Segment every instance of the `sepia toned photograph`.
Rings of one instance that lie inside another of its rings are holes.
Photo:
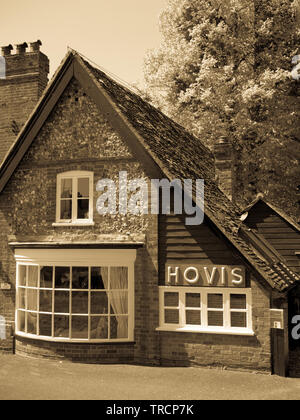
[[[300,400],[300,0],[65,0],[48,2],[33,0],[2,0],[0,35],[0,400],[99,400],[99,415],[106,417],[119,415],[134,418],[161,416],[201,416],[203,400]]]

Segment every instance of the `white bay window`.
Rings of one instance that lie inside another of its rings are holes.
[[[134,287],[133,266],[135,255],[135,250],[73,250],[22,250],[22,255],[16,255],[17,263],[17,290],[16,331],[18,335],[56,341],[96,342],[115,341],[133,341],[133,303],[134,299],[133,292]]]

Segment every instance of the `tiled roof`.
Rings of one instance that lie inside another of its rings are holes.
[[[148,151],[166,176],[170,179],[197,179],[201,178],[205,180],[205,213],[208,217],[265,279],[272,288],[283,291],[293,285],[296,281],[300,281],[300,276],[283,266],[280,260],[276,263],[266,260],[245,237],[240,234],[240,229],[243,225],[239,217],[240,212],[221,191],[215,182],[214,161],[213,155],[202,143],[183,128],[133,92],[116,82],[102,71],[94,67],[81,57],[84,64],[128,121],[144,140],[144,146]]]

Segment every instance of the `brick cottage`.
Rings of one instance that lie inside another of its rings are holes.
[[[199,140],[138,96],[89,63],[75,51],[69,52],[48,84],[49,63],[38,42],[18,45],[14,54],[11,46],[1,48],[6,64],[6,77],[0,80],[0,234],[0,321],[2,330],[0,349],[21,355],[94,363],[134,363],[162,366],[214,366],[271,373],[296,375],[300,373],[300,356],[296,340],[291,338],[294,316],[300,313],[300,295],[298,286],[300,279],[300,229],[298,224],[260,196],[241,213],[215,183],[218,178],[224,182],[222,189],[230,195],[230,164],[227,145],[222,141],[217,142],[215,157]],[[118,182],[120,172],[126,172],[129,179],[158,180],[205,179],[205,213],[203,224],[191,226],[185,223],[185,214],[100,214],[97,210],[98,180],[109,179]]]

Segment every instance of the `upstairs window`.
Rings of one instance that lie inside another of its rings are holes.
[[[93,172],[73,171],[59,174],[57,177],[57,197],[56,220],[57,223],[67,223],[82,224],[93,223]]]

